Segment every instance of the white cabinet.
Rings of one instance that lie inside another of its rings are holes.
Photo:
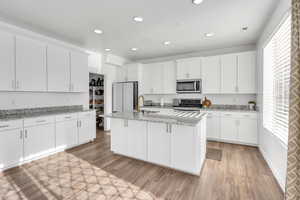
[[[176,94],[176,73],[175,62],[171,61],[170,62],[166,62],[162,63],[162,67],[163,73],[162,71],[163,77],[163,94]]]
[[[223,55],[220,57],[221,61],[221,93],[227,93],[232,94],[237,92],[237,55],[235,54],[230,54],[226,55]]]
[[[92,141],[96,137],[95,135],[96,129],[95,112],[83,112],[78,114],[78,143],[81,144]]]
[[[89,78],[88,71],[88,59],[86,54],[80,52],[76,52],[74,51],[72,52],[71,53],[71,80],[70,91],[75,92],[88,92],[88,82]]]
[[[126,71],[127,81],[141,81],[142,71],[142,65],[138,63],[135,63],[131,64],[125,65]]]
[[[222,113],[221,116],[221,121],[220,125],[221,133],[221,139],[225,141],[237,141],[238,133],[238,126],[237,128],[238,122],[236,118],[235,118],[233,114],[229,113]]]
[[[1,131],[0,132],[0,170],[2,170],[14,165],[17,165],[22,162],[23,154],[23,137],[22,128],[18,128],[16,129]]]
[[[238,141],[242,143],[251,144],[258,144],[258,140],[257,125],[257,121],[256,117],[254,117],[248,114],[244,114],[239,120],[238,127]]]
[[[207,139],[210,140],[216,140],[220,139],[220,117],[218,113],[208,113],[207,116]]]
[[[185,59],[177,60],[177,80],[190,79],[200,79],[201,77],[201,58],[187,58],[189,59]]]
[[[163,92],[163,77],[162,64],[158,63],[154,63],[150,64],[146,64],[143,66],[143,70],[142,89],[142,93],[145,94],[162,94]]]
[[[216,94],[220,93],[220,85],[221,85],[220,81],[221,73],[220,62],[220,58],[219,56],[215,56],[213,57],[209,57],[203,58],[202,65],[202,89],[204,94]]]
[[[171,135],[168,130],[168,126],[170,125],[163,123],[153,123],[149,122],[148,125],[148,160],[151,162],[161,165],[166,166],[170,166],[170,161],[171,139]]]
[[[46,46],[44,43],[34,40],[28,38],[16,36],[16,89],[19,91],[47,91],[47,80],[46,59]]]
[[[57,122],[56,123],[56,149],[60,150],[63,149],[67,149],[74,146],[78,144],[78,135],[77,118],[75,119],[65,121]]]
[[[256,53],[254,52],[245,52],[247,53],[242,53],[238,54],[238,92],[241,93],[256,93]]]
[[[185,126],[172,125],[170,126],[171,140],[171,164],[172,168],[175,168],[184,171],[194,171],[195,169],[196,161],[198,161],[194,158],[197,157],[196,146],[196,142],[195,138],[197,138],[196,135],[197,134],[193,127]]]
[[[8,33],[2,32],[0,32],[0,70],[1,68],[0,75],[0,90],[5,91],[11,91],[15,90],[15,65],[14,67],[15,61],[15,54],[14,49],[15,41],[14,36]]]
[[[143,121],[133,121],[129,120],[128,120],[126,125],[125,123],[126,129],[127,130],[128,130],[127,140],[128,144],[128,155],[135,158],[142,160],[147,160],[147,123]]]
[[[47,62],[48,84],[48,91],[55,92],[69,92],[70,88],[70,58],[69,51],[63,48],[51,45],[50,44],[47,48]]]
[[[127,81],[127,71],[125,67],[119,66],[120,67],[116,67],[116,82],[123,82]]]
[[[128,138],[128,131],[126,131],[128,126],[127,125],[128,121],[127,120],[119,119],[114,119],[115,118],[111,119],[111,121],[112,126],[111,127],[111,150],[116,153],[126,155],[128,154],[128,142],[127,144]]]
[[[36,126],[26,127],[24,129],[24,156],[25,160],[30,160],[37,157],[53,152],[55,149],[55,125],[56,124],[53,123],[49,124],[45,124]]]

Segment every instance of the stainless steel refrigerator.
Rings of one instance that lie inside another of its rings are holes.
[[[113,83],[113,112],[132,112],[136,110],[137,110],[138,98],[138,83],[137,81],[135,82],[119,82]]]

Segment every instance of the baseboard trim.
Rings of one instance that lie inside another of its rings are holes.
[[[275,169],[274,165],[270,159],[268,159],[268,157],[265,151],[260,147],[259,146],[259,150],[263,157],[267,163],[273,174],[276,180],[283,192],[285,192],[285,180],[282,179],[280,174],[276,168]]]

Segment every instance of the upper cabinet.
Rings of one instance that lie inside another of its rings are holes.
[[[0,75],[0,90],[5,91],[10,91],[15,89],[15,63],[14,44],[15,46],[14,36],[10,34],[2,32],[0,32],[0,64],[1,68]]]
[[[202,63],[202,89],[204,94],[216,94],[220,93],[220,80],[221,74],[220,57],[218,56],[215,56],[211,57],[207,57],[203,58]]]
[[[70,91],[73,92],[88,92],[88,84],[89,80],[88,69],[88,58],[86,54],[79,52],[73,51],[70,53],[71,63],[71,78]]]
[[[237,55],[235,54],[227,54],[229,55],[224,55],[220,56],[221,70],[221,93],[236,93],[237,91]]]
[[[36,40],[31,39],[17,36],[16,39],[16,90],[21,91],[47,91],[47,79],[46,58],[46,45],[43,43]]]
[[[138,63],[133,63],[135,64],[131,64],[125,65],[125,67],[127,72],[125,73],[127,74],[126,77],[127,81],[139,81],[141,80],[142,72],[142,65]]]
[[[256,53],[254,52],[244,52],[246,53],[242,53],[238,54],[237,58],[238,68],[237,72],[238,74],[237,78],[238,86],[238,93],[255,93],[257,92],[256,85]]]
[[[142,91],[139,93],[144,94],[175,94],[176,92],[176,73],[175,62],[171,61],[170,62],[156,63],[147,64],[143,65],[142,77],[141,84]]]
[[[47,48],[47,60],[48,82],[48,91],[59,92],[68,92],[70,89],[70,58],[69,51],[63,48],[58,47],[50,45]]]
[[[200,79],[201,77],[201,58],[187,58],[189,59],[185,59],[177,60],[177,80],[192,79]]]

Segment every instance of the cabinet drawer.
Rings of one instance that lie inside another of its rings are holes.
[[[23,120],[13,120],[11,121],[0,121],[0,131],[15,129],[20,128],[23,126]]]
[[[216,117],[220,117],[220,113],[216,112],[212,112],[208,111],[207,113],[206,111],[207,117],[207,118]]]
[[[24,127],[32,126],[36,126],[46,124],[54,123],[55,121],[55,116],[50,116],[45,117],[41,117],[33,118],[25,119],[24,122]]]
[[[67,121],[72,120],[76,120],[77,118],[77,113],[73,113],[71,114],[65,114],[56,116],[56,122]]]
[[[78,118],[89,118],[95,116],[95,111],[88,111],[86,112],[82,112],[78,113]]]
[[[238,113],[230,112],[224,112],[220,113],[221,118],[222,117],[224,117],[227,118],[225,117],[230,118],[239,118],[239,114]]]
[[[244,118],[249,119],[257,119],[257,113],[253,113],[245,112],[243,113],[238,113],[237,116],[242,119]]]

